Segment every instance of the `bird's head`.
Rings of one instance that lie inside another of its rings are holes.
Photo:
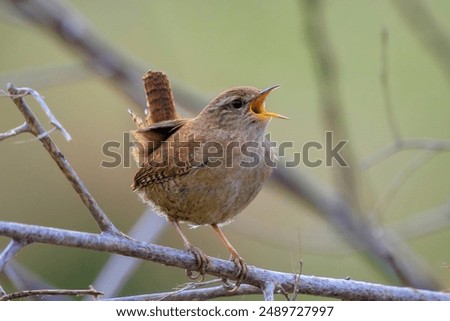
[[[272,118],[288,119],[287,117],[273,112],[268,112],[265,108],[267,96],[280,85],[276,85],[262,90],[252,87],[247,86],[230,88],[219,95],[209,103],[199,115],[199,120],[216,127],[226,130],[230,130],[247,131],[256,129],[264,134],[267,125]]]

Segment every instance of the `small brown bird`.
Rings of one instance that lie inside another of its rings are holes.
[[[265,136],[267,126],[273,117],[287,119],[284,116],[266,111],[265,102],[267,96],[279,86],[273,86],[263,90],[259,90],[253,87],[237,87],[226,90],[214,99],[193,119],[180,118],[175,109],[175,105],[168,79],[164,72],[150,71],[143,76],[147,97],[147,105],[145,121],[130,111],[134,121],[139,128],[131,133],[136,140],[135,157],[141,167],[134,177],[133,190],[138,192],[143,201],[151,205],[171,222],[183,240],[186,249],[195,254],[198,264],[196,270],[203,276],[208,263],[208,258],[200,249],[192,245],[181,230],[178,222],[187,222],[195,226],[204,225],[211,225],[222,241],[231,255],[231,259],[238,267],[235,288],[239,287],[245,278],[248,270],[246,263],[227,239],[219,227],[235,218],[255,197],[272,172],[272,167],[266,160],[273,161],[273,155]]]

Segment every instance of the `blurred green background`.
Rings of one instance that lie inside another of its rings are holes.
[[[297,1],[101,1],[73,0],[68,4],[85,16],[91,26],[121,52],[149,68],[153,66],[167,73],[169,78],[184,82],[210,99],[226,88],[238,85],[251,85],[261,88],[276,84],[283,86],[269,98],[268,109],[290,117],[290,121],[274,120],[270,126],[271,138],[279,142],[293,141],[297,152],[308,141],[324,142],[326,128],[322,120],[314,71],[303,28],[302,8]],[[420,43],[389,1],[340,1],[324,1],[326,23],[339,65],[343,111],[356,161],[361,162],[392,142],[380,80],[381,52],[381,30],[389,32],[389,74],[394,116],[404,137],[415,138],[450,139],[450,85],[431,55]],[[99,163],[107,159],[102,153],[102,144],[112,140],[121,141],[122,135],[134,127],[126,109],[140,110],[113,86],[84,68],[79,57],[53,36],[5,10],[0,19],[0,86],[4,88],[10,80],[17,86],[32,86],[42,94],[56,116],[74,138],[69,144],[58,132],[51,134],[67,158],[106,213],[122,231],[127,232],[146,209],[129,187],[136,167],[102,168]],[[304,274],[396,284],[340,236],[337,230],[302,202],[294,199],[278,186],[269,182],[255,200],[234,223],[223,229],[248,264],[274,270],[297,272],[298,260],[302,260]],[[98,232],[95,222],[42,146],[27,134],[0,142],[0,220],[12,221],[85,231]],[[449,152],[438,154],[412,173],[377,219],[387,226],[404,222],[414,215],[447,202],[450,194]],[[109,256],[105,254],[45,245],[33,245],[20,252],[16,260],[59,288],[83,288],[93,283]],[[405,242],[429,264],[444,289],[450,287],[450,224],[448,219],[442,228],[423,235],[418,225]],[[359,178],[362,208],[369,214],[380,197],[409,161],[423,151],[403,151],[362,173]],[[120,293],[126,295],[167,291],[187,281],[181,270],[144,261]],[[190,230],[185,226],[188,237],[210,255],[225,258],[229,257],[210,227]],[[9,98],[0,98],[0,133],[22,124],[23,118]],[[449,31],[450,1],[425,1],[436,21]],[[331,169],[323,166],[312,169],[303,166],[303,170],[322,183],[331,183]],[[156,243],[181,249],[182,244],[174,230],[168,229]],[[29,99],[44,125],[49,123],[35,103]],[[14,289],[5,277],[0,277],[6,290]],[[8,240],[0,237],[0,247],[6,246]]]

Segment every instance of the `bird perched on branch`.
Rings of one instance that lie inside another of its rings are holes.
[[[235,290],[245,279],[249,267],[225,236],[220,227],[235,218],[255,197],[272,172],[273,156],[269,145],[265,138],[266,129],[272,118],[287,118],[265,110],[266,97],[279,86],[273,86],[263,90],[252,87],[236,87],[226,90],[215,98],[193,119],[182,118],[177,114],[170,84],[166,75],[158,71],[149,71],[143,77],[147,98],[146,115],[144,119],[129,111],[138,129],[131,132],[136,142],[134,155],[140,167],[134,178],[133,190],[137,191],[143,201],[151,205],[169,220],[183,240],[185,248],[194,254],[198,264],[195,270],[203,276],[208,265],[208,258],[201,249],[192,245],[182,231],[178,222],[187,222],[195,226],[210,225],[218,235],[231,255],[230,259],[237,265]],[[188,275],[193,277],[192,272],[188,271]]]

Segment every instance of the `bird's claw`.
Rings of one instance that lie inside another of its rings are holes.
[[[186,271],[186,276],[193,280],[199,280],[199,282],[203,282],[206,272],[206,270],[209,265],[209,260],[206,254],[200,249],[194,246],[191,246],[186,249],[189,251],[194,255],[196,259],[197,265],[194,270],[195,271],[187,270]]]
[[[231,293],[236,291],[245,280],[247,277],[248,271],[248,267],[246,263],[242,257],[238,256],[231,256],[230,261],[232,261],[237,267],[237,272],[234,278],[237,281],[233,284],[228,282],[228,279],[224,278],[222,278],[223,284],[224,282],[224,287]]]

